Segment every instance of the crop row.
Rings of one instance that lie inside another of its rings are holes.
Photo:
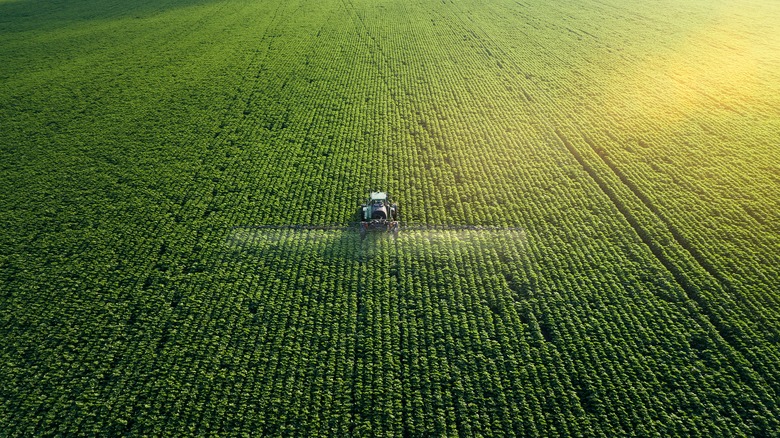
[[[659,174],[631,162],[612,139],[638,129],[631,110],[616,115],[596,110],[600,90],[599,69],[561,44],[561,26],[544,18],[566,21],[565,5],[463,2],[386,3],[370,1],[269,3],[226,0],[153,14],[144,26],[121,19],[114,23],[126,40],[115,40],[99,25],[87,47],[111,40],[113,50],[90,50],[82,59],[22,78],[19,70],[2,67],[11,78],[0,116],[14,132],[3,133],[4,181],[0,270],[0,327],[6,338],[0,353],[0,428],[19,434],[127,434],[398,435],[556,436],[561,435],[758,435],[778,430],[774,303],[771,290],[773,241],[746,249],[745,275],[733,274],[706,241],[712,237],[702,202],[677,204],[674,192],[655,184]],[[370,188],[388,190],[400,204],[403,220],[433,229],[403,231],[397,240],[374,234],[363,241],[353,231],[273,230],[256,225],[349,223]],[[434,229],[444,224],[501,225],[510,231]],[[617,41],[604,38],[581,46],[596,54]],[[648,166],[665,162],[664,152],[647,152]],[[605,14],[623,32],[620,10]],[[580,90],[582,74],[594,79],[594,87]],[[731,291],[711,272],[734,279]],[[658,136],[655,143],[672,146],[676,137]],[[772,209],[759,208],[756,217],[772,219]],[[39,46],[48,34],[43,32],[26,46]],[[690,183],[678,168],[667,173]],[[751,284],[755,272],[766,278]]]

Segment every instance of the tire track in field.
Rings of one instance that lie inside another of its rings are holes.
[[[641,240],[650,250],[653,255],[671,275],[690,300],[696,303],[696,312],[704,316],[709,323],[723,341],[727,343],[733,352],[741,360],[735,366],[746,366],[756,374],[755,376],[740,375],[739,377],[755,390],[760,388],[772,390],[772,385],[767,382],[753,364],[744,355],[743,348],[735,337],[726,331],[725,324],[732,328],[728,321],[719,322],[720,317],[710,310],[711,306],[706,297],[701,296],[700,288],[696,281],[675,261],[670,257],[666,255],[663,248],[652,234],[641,222],[615,191],[586,160],[576,148],[559,129],[555,127],[554,132],[556,136],[626,220]],[[718,276],[710,271],[712,267],[701,263],[697,253],[691,251],[686,243],[667,221],[657,213],[657,209],[640,192],[636,191],[631,182],[626,180],[620,171],[609,164],[594,149],[593,153],[599,156],[604,164],[642,204],[670,234],[677,245],[685,250],[702,270],[718,281]],[[736,291],[718,283],[721,288],[736,295]],[[754,383],[754,379],[759,379],[759,386]],[[772,405],[766,408],[773,409]]]
[[[625,380],[618,377],[613,377],[612,379],[616,382],[621,383],[621,384],[617,386],[623,386],[622,384]],[[464,23],[464,27],[472,29],[479,31],[478,29],[474,29],[474,28],[473,24]],[[568,155],[566,151],[561,149],[560,153],[563,157],[564,156]],[[558,376],[559,379],[568,381],[565,376]],[[471,35],[472,35],[476,38],[480,38],[478,36],[472,32]],[[571,383],[567,383],[568,387],[573,387]],[[494,47],[490,47],[491,51]],[[693,325],[697,324],[693,321]],[[447,17],[450,19],[452,18]],[[484,45],[483,48],[485,48]]]
[[[555,118],[541,119],[542,126],[557,137],[567,150],[617,209],[663,267],[667,270],[696,307],[693,312],[704,317],[706,321],[693,317],[693,321],[705,330],[710,327],[716,331],[721,340],[729,346],[731,353],[726,355],[737,372],[736,377],[757,393],[766,409],[771,412],[777,411],[776,405],[765,401],[774,399],[774,388],[763,376],[772,374],[769,370],[747,359],[748,355],[754,359],[758,359],[742,341],[739,334],[742,329],[729,320],[715,313],[707,299],[698,292],[702,288],[686,269],[664,253],[660,243],[642,223],[632,212],[631,208],[621,201],[621,196],[586,160],[571,142],[563,136],[560,129],[554,125]],[[643,199],[620,176],[613,167],[605,164],[610,170],[638,199],[645,208],[656,217],[657,223],[665,227],[672,236],[676,245],[684,249],[701,269],[715,279],[724,290],[730,290],[719,283],[722,276],[718,274],[713,275],[714,268],[710,264],[702,263],[703,257],[696,251],[691,251],[691,247],[681,235],[672,231],[667,222],[658,216],[657,210],[647,198]],[[503,46],[493,39],[489,32],[464,21],[462,12],[458,15],[462,28],[476,30],[484,48],[491,49],[516,70],[520,70],[517,60],[506,51]],[[542,89],[533,96],[543,101],[547,107],[557,109],[556,113],[541,112],[547,116],[571,113],[572,109],[565,105],[561,105],[549,98]],[[537,47],[557,61],[565,64],[564,60],[541,44],[535,43]],[[772,393],[766,397],[766,392]],[[759,371],[759,366],[764,372]]]
[[[556,128],[553,132],[569,152],[623,216],[643,242],[651,251],[655,257],[673,276],[690,298],[699,303],[699,299],[696,293],[692,291],[693,286],[675,264],[666,257],[661,249],[635,216],[605,180],[602,179],[593,167],[585,161],[585,159],[576,148],[560,130]],[[639,196],[614,169],[610,166],[612,170],[620,179],[635,195]],[[656,209],[647,204],[647,199],[640,199],[645,206],[655,213]],[[676,243],[682,243],[675,236]]]
[[[494,41],[491,41],[490,36],[486,34],[480,29],[474,29],[474,25],[464,22],[461,18],[461,24],[464,29],[472,29],[484,34],[480,37],[473,32],[470,33],[476,38],[481,39],[482,47],[487,50],[487,48],[484,43],[490,44],[490,50],[496,53],[502,53],[506,56],[503,57],[511,62],[509,63],[516,63],[514,59],[510,57],[504,52],[500,46],[496,46]],[[701,312],[693,311],[692,314],[687,315],[693,326],[702,325],[707,326],[707,323],[702,320],[696,315]],[[551,108],[564,109],[556,103],[551,102],[549,98],[542,97],[548,107]],[[553,123],[543,123],[544,129],[548,132],[552,132]],[[537,114],[551,115],[545,111],[541,111]],[[562,150],[562,154],[569,155],[566,151]],[[544,47],[540,45],[539,47],[544,51]],[[558,143],[553,140],[553,144]],[[459,17],[461,15],[455,15]],[[729,355],[723,355],[727,357]]]
[[[422,84],[415,82],[414,73],[423,73],[427,67],[409,65],[401,53],[406,49],[421,53],[418,24],[412,23],[403,23],[404,27],[397,26],[391,30],[370,26],[376,17],[368,18],[352,0],[342,0],[346,8],[351,11],[356,26],[368,37],[362,40],[372,54],[373,64],[386,90],[385,96],[391,108],[397,111],[391,115],[406,127],[411,135],[404,137],[395,132],[389,134],[397,143],[412,142],[417,146],[400,152],[396,149],[391,149],[381,155],[387,162],[387,167],[398,171],[396,177],[407,180],[408,185],[398,188],[408,196],[408,211],[411,211],[415,222],[430,224],[449,220],[443,211],[448,196],[441,186],[434,190],[416,184],[417,177],[405,174],[405,170],[412,172],[423,167],[423,163],[430,162],[445,161],[449,166],[435,166],[426,170],[435,174],[433,179],[441,181],[456,181],[457,177],[448,158],[441,156],[443,148],[441,138],[435,133],[441,130],[436,120],[427,120],[423,115],[427,111],[439,111],[435,106],[429,107],[429,102],[421,100],[419,96],[432,92],[430,83]],[[417,5],[415,7],[401,6],[405,14],[412,16],[426,10]],[[426,199],[442,209],[434,209],[414,203],[414,199]],[[395,37],[399,32],[409,36],[401,42]],[[455,216],[464,217],[463,211],[458,211]],[[405,161],[393,163],[393,158]],[[383,35],[383,30],[391,33]]]
[[[742,364],[757,372],[764,381],[763,387],[777,393],[777,381],[772,376],[776,375],[777,356],[771,353],[772,340],[778,338],[777,326],[773,319],[755,305],[755,301],[746,296],[698,250],[643,192],[611,161],[579,126],[568,124],[582,136],[586,146],[604,165],[590,164],[581,154],[577,155],[577,147],[567,140],[557,127],[554,131],[558,138],[621,212],[653,254],[673,276],[683,290],[698,306],[697,312],[709,320],[720,336],[744,360]],[[739,303],[747,312],[739,311],[742,317],[753,321],[749,336],[741,335],[745,330],[744,326],[730,317],[730,309],[723,313],[721,309],[733,303]],[[663,235],[669,235],[678,252],[669,256],[663,245]],[[759,348],[770,347],[757,355],[753,352],[757,347],[750,341],[753,335],[765,342]],[[615,181],[606,182],[598,177],[598,167],[614,175]],[[643,209],[652,219],[646,217],[639,219],[636,215],[628,216],[624,213],[637,208]],[[705,295],[713,287],[720,292],[725,292],[726,301]],[[626,196],[634,198],[631,202],[640,201],[628,207],[623,201]],[[662,235],[658,235],[659,230],[653,230],[648,220],[660,227]],[[619,194],[615,184],[625,186],[625,193]],[[768,355],[773,359],[768,365],[760,358]],[[569,105],[561,109],[576,112]],[[547,50],[540,45],[541,50]]]
[[[717,270],[696,247],[692,246],[677,228],[639,188],[636,184],[629,179],[606,155],[594,142],[587,134],[582,133],[583,139],[593,152],[611,171],[641,202],[665,227],[670,233],[679,246],[686,250],[697,264],[713,278],[718,281],[723,289],[736,296],[745,303],[750,306],[751,310],[756,311],[755,306],[736,289],[730,280]],[[556,134],[563,140],[560,132],[556,130]]]

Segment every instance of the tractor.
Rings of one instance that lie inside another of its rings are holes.
[[[397,204],[393,203],[385,192],[371,192],[368,202],[361,205],[362,211],[360,226],[360,233],[362,240],[371,231],[381,231],[391,233],[392,231],[394,237],[397,237],[400,229],[399,214],[399,210]]]

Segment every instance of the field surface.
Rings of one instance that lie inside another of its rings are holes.
[[[420,436],[777,436],[780,425],[780,2],[768,0],[572,0],[317,0],[0,0],[0,436],[98,435]],[[399,203],[404,223],[417,226],[394,239],[375,234],[362,241],[354,230],[261,228],[265,226],[349,224],[371,188],[388,191]],[[486,229],[452,229],[442,225],[482,226]]]

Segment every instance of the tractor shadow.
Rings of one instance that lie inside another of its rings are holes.
[[[340,263],[347,262],[364,263],[387,251],[390,244],[397,248],[404,237],[394,237],[392,233],[376,230],[361,236],[362,209],[358,208],[353,211],[348,225],[340,226],[279,225],[234,227],[229,231],[226,243],[234,259],[245,260],[249,257],[261,260],[271,257],[281,257],[287,259],[317,258],[324,262]]]
[[[226,244],[230,251],[235,257],[264,259],[269,258],[314,258],[326,262],[338,263],[349,262],[366,262],[374,258],[390,245],[394,244],[394,238],[386,233],[370,233],[362,239],[357,226],[339,230],[281,229],[234,228],[229,234]]]

